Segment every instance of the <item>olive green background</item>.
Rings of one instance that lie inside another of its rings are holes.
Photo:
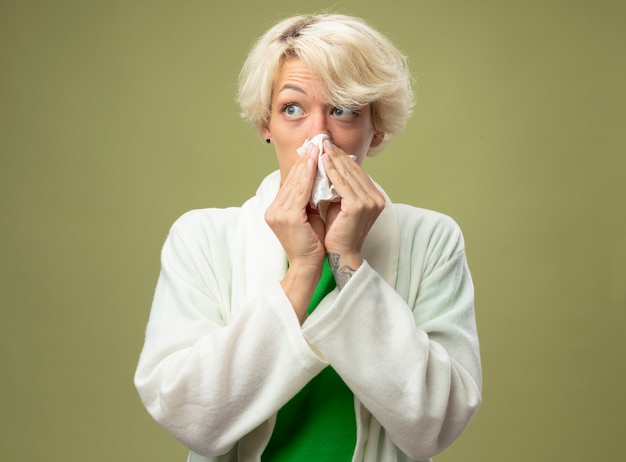
[[[484,404],[467,431],[438,461],[567,461],[614,460],[624,454],[626,260],[625,173],[626,135],[626,3],[621,1],[264,1],[4,1],[0,2],[0,304],[0,461],[184,461],[186,452],[142,408],[132,382],[158,272],[160,247],[172,222],[186,210],[200,207],[237,205],[253,194],[260,180],[277,166],[272,152],[240,118],[234,101],[237,73],[254,39],[283,16],[327,9],[363,17],[384,32],[409,56],[419,102],[407,129],[379,156],[366,161],[366,167],[395,200],[446,212],[462,225],[477,293],[477,311],[484,366]]]

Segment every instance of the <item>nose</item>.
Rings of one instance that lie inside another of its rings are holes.
[[[316,111],[310,114],[309,119],[310,124],[309,129],[309,138],[313,137],[320,134],[324,134],[328,136],[332,141],[332,136],[330,130],[328,116],[324,111]]]

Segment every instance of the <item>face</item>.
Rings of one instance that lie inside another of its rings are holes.
[[[263,130],[264,138],[270,138],[275,147],[282,179],[286,177],[298,157],[296,150],[307,140],[318,134],[327,134],[333,143],[349,155],[355,155],[357,162],[361,165],[370,146],[375,147],[383,140],[375,135],[372,123],[370,106],[366,106],[357,111],[330,106],[320,99],[321,93],[308,68],[301,59],[295,58],[284,63],[277,77],[272,96],[272,107],[269,125]]]

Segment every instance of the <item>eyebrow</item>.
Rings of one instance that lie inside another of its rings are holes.
[[[288,84],[283,85],[279,92],[281,92],[285,90],[291,90],[299,92],[305,95],[307,95],[306,91],[300,87],[299,86],[287,83]]]

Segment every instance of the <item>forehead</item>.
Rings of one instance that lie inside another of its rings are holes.
[[[300,58],[292,58],[285,61],[279,68],[275,81],[273,94],[277,96],[283,92],[288,91],[296,91],[309,96],[322,97],[325,93],[319,83],[319,79],[315,77],[307,65]]]

